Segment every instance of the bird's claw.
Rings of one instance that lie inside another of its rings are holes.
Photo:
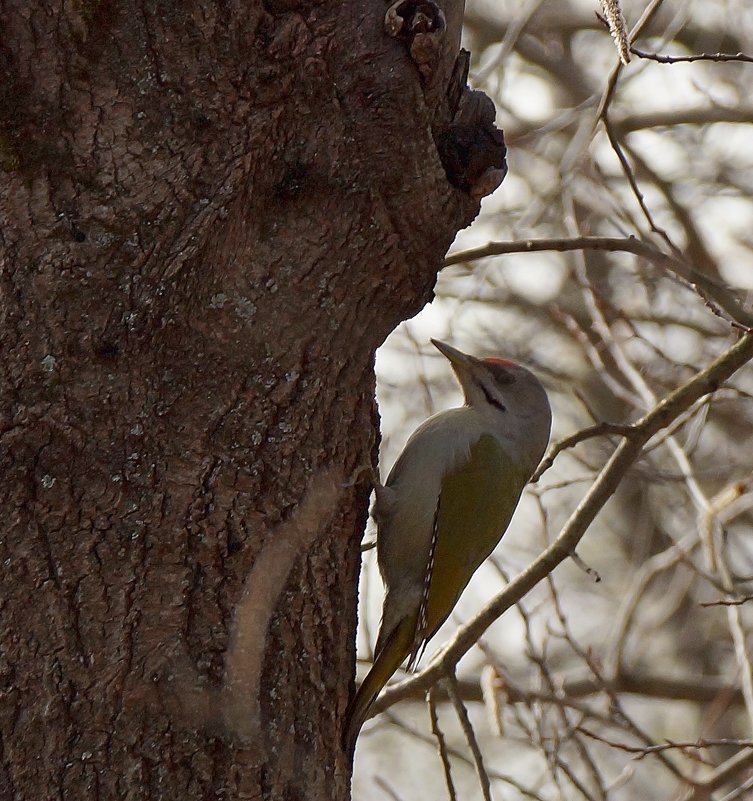
[[[354,469],[347,481],[342,484],[342,488],[350,488],[360,483],[363,475],[367,474],[371,486],[376,487],[381,486],[377,472],[371,464],[361,464]]]

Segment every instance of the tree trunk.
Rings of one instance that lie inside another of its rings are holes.
[[[501,147],[485,108],[463,118],[462,69],[456,69],[461,8],[446,9],[447,29],[429,1],[421,18],[407,3],[385,30],[385,7],[373,2],[166,2],[141,0],[61,3],[2,0],[0,132],[2,270],[0,274],[0,495],[4,521],[0,538],[0,799],[342,799],[348,796],[349,767],[340,745],[342,718],[352,684],[359,542],[367,511],[368,483],[357,471],[376,455],[373,352],[393,327],[425,304],[453,235],[477,213],[479,197],[501,176]]]

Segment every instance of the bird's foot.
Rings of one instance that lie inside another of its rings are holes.
[[[366,463],[358,466],[354,469],[347,481],[342,484],[342,488],[350,488],[360,483],[365,473],[367,478],[371,486],[375,488],[381,486],[378,474],[371,463]]]

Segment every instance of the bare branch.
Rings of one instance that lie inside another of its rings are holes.
[[[616,424],[603,422],[588,427],[566,437],[551,445],[548,452],[530,480],[532,484],[537,483],[541,477],[553,464],[556,458],[562,451],[570,448],[590,438],[613,435],[628,436],[632,433],[633,427],[629,425]]]
[[[742,598],[728,600],[722,599],[711,602],[702,602],[700,606],[708,608],[708,607],[721,606],[738,606],[753,601],[753,595],[748,595]]]
[[[647,698],[686,701],[702,704],[714,703],[724,696],[734,705],[743,704],[741,691],[723,680],[694,676],[686,678],[667,676],[641,671],[623,670],[617,675],[597,682],[591,674],[566,676],[558,681],[559,688],[556,694],[538,689],[524,689],[518,684],[498,676],[489,682],[486,692],[502,692],[507,704],[520,704],[559,702],[584,711],[578,700],[607,691],[616,694],[626,693]],[[377,714],[400,701],[418,701],[424,697],[424,692],[404,680],[389,687],[373,705],[373,714]],[[476,680],[459,678],[457,688],[458,693],[465,702],[487,702],[485,691]],[[447,701],[447,695],[441,682],[433,688],[436,700]]]
[[[612,123],[615,129],[622,134],[653,128],[665,127],[669,128],[680,125],[705,125],[722,122],[735,123],[749,123],[753,116],[753,109],[748,105],[742,105],[731,108],[720,106],[715,106],[679,109],[660,109],[652,111],[638,112],[615,118]]]
[[[689,749],[696,750],[706,749],[717,746],[733,746],[745,748],[753,748],[753,741],[727,738],[715,739],[701,739],[694,741],[674,742],[670,741],[652,746],[636,746],[607,739],[603,735],[595,733],[584,727],[580,726],[577,730],[589,737],[613,748],[636,754],[638,759],[663,751],[676,749],[683,750]],[[694,758],[704,761],[699,758],[696,754]]]
[[[452,777],[450,759],[445,738],[439,724],[436,708],[435,693],[435,688],[431,688],[427,696],[427,700],[430,717],[431,730],[436,738],[440,759],[442,763],[450,801],[456,801],[457,796]]]
[[[753,314],[742,307],[739,299],[726,287],[714,281],[676,256],[667,254],[650,244],[634,238],[586,237],[536,239],[507,242],[493,242],[481,247],[451,255],[445,261],[445,266],[472,261],[485,257],[515,253],[554,251],[564,252],[569,251],[588,250],[631,253],[644,259],[688,282],[702,293],[704,298],[709,297],[723,309],[730,318],[740,326],[753,329]]]
[[[708,801],[711,792],[725,784],[741,772],[753,766],[753,748],[743,748],[714,770],[703,782],[699,782],[682,797],[682,801]]]
[[[713,54],[703,53],[686,56],[673,56],[644,52],[634,47],[630,47],[630,52],[642,59],[648,59],[663,64],[690,63],[700,61],[727,62],[742,62],[753,63],[753,57],[740,52],[735,54],[727,53],[717,53]]]
[[[625,176],[636,200],[642,212],[652,231],[662,238],[674,253],[679,256],[679,252],[672,242],[667,232],[656,223],[638,183],[633,170],[619,142],[616,130],[605,111],[602,119],[607,137],[614,152],[623,170]]]
[[[457,690],[457,681],[454,674],[449,674],[445,679],[448,694],[455,710],[466,738],[474,760],[483,796],[486,801],[492,801],[490,781],[489,776],[484,766],[482,754],[466,709]]]

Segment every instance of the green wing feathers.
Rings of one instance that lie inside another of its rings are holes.
[[[484,434],[470,450],[470,459],[459,468],[447,474],[442,481],[438,522],[438,535],[433,569],[429,584],[426,633],[425,639],[431,638],[449,615],[474,572],[495,548],[510,521],[529,476],[518,466],[513,463],[497,440],[492,435]],[[467,514],[472,508],[474,515]]]

